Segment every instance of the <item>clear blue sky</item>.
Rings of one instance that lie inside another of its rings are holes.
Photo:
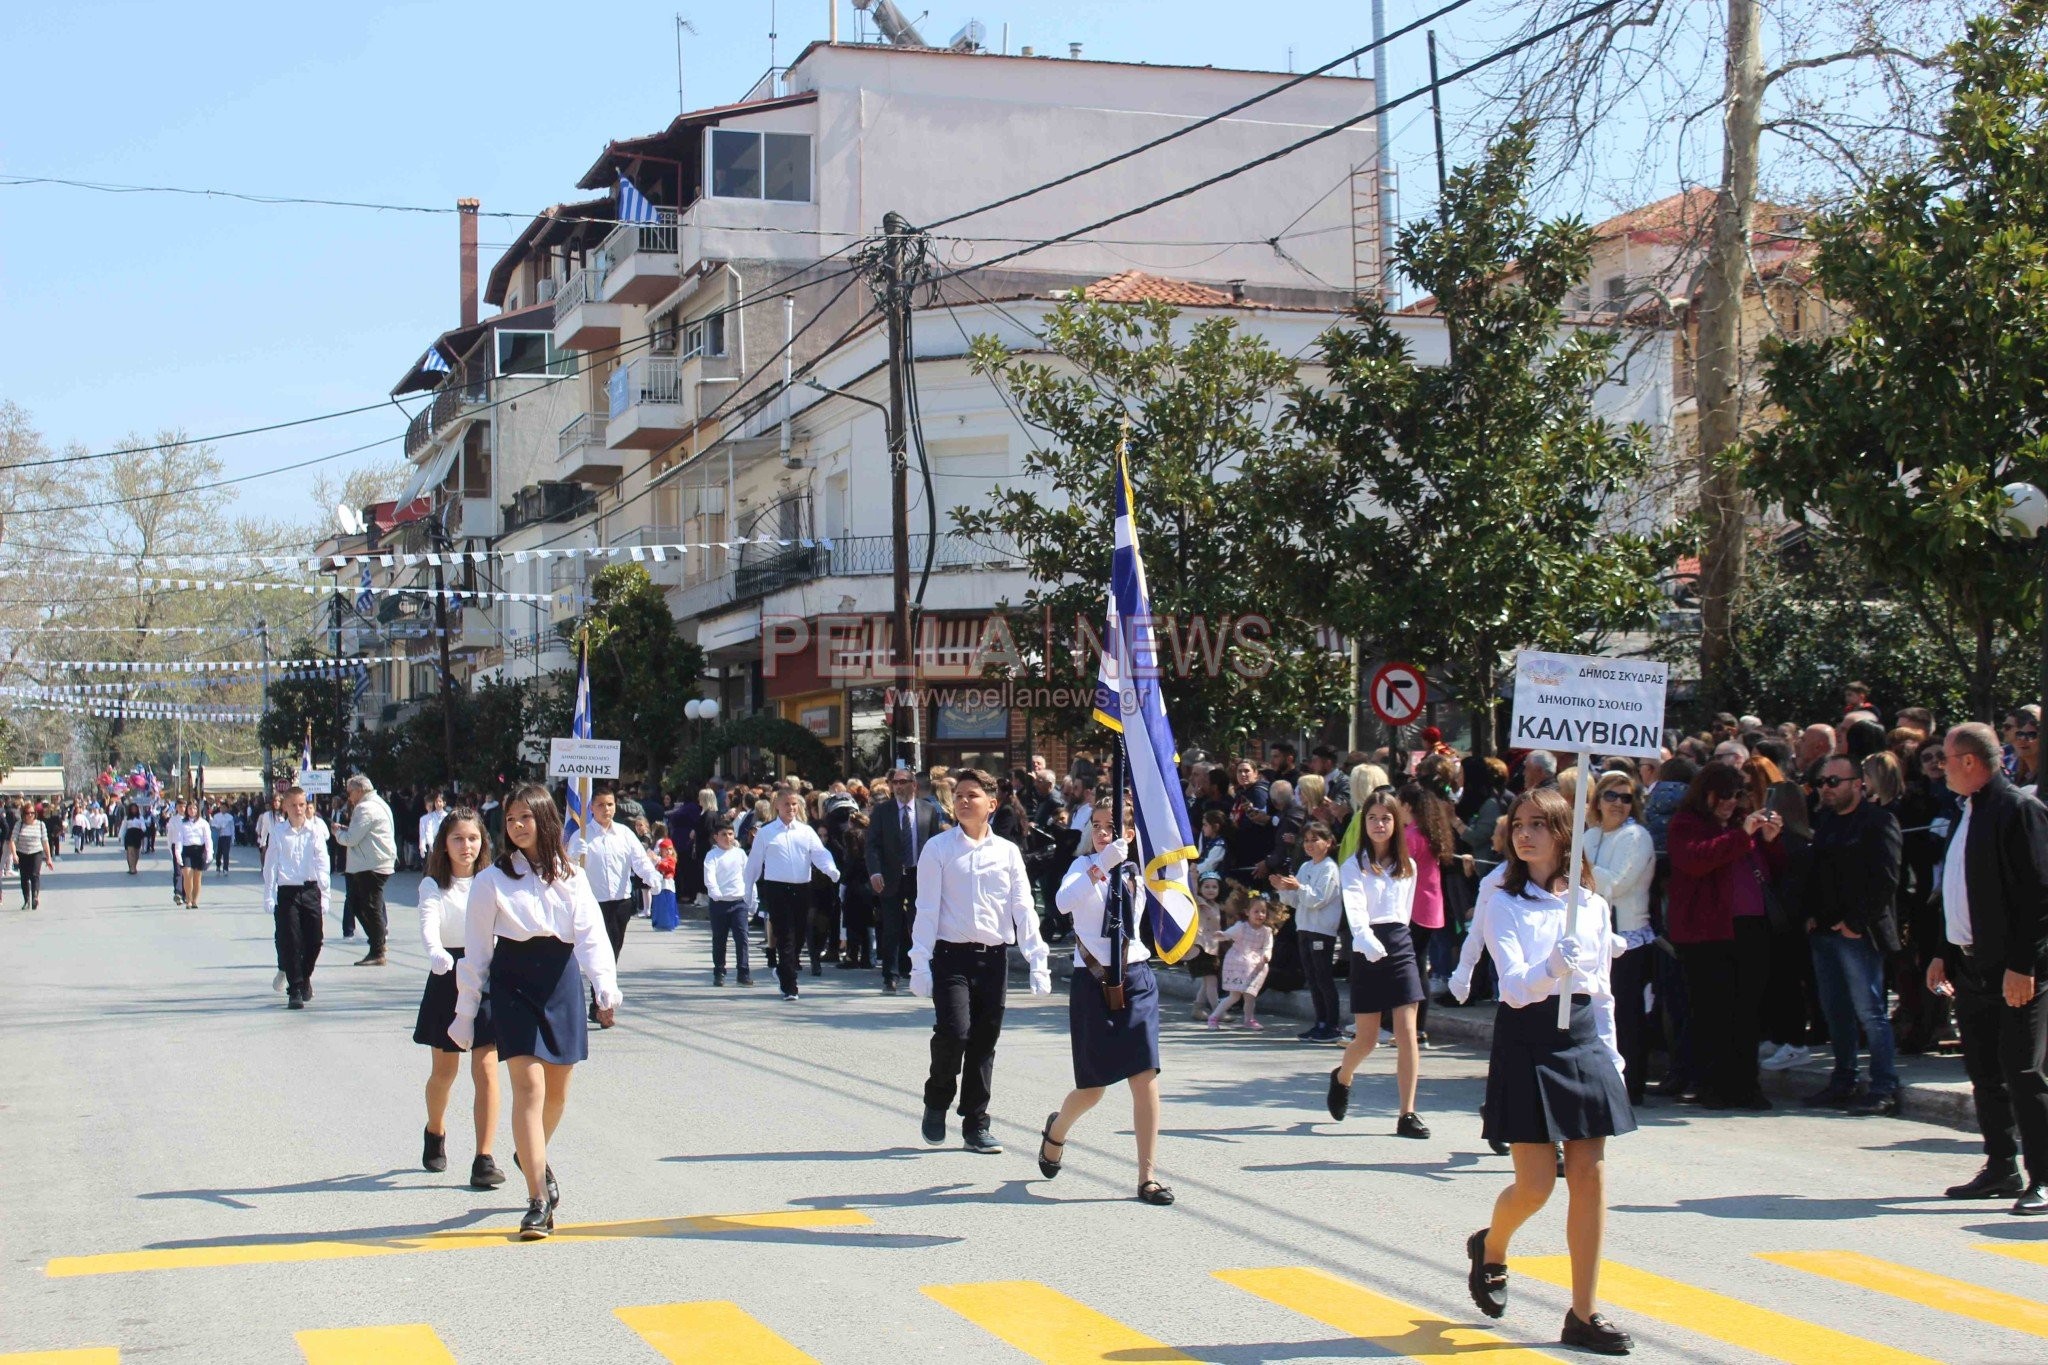
[[[517,0],[289,6],[208,1],[183,6],[78,0],[66,5],[8,5],[0,26],[9,79],[0,84],[0,172],[441,206],[474,194],[487,210],[534,211],[564,198],[607,139],[658,130],[677,112],[672,2],[577,9]],[[0,185],[0,397],[24,406],[52,444],[104,449],[131,432],[207,434],[379,401],[434,335],[458,320],[454,217]],[[1091,58],[1286,68],[1308,68],[1369,39],[1369,7],[1358,0],[1268,0],[1255,6],[1213,0],[946,2],[921,23],[927,39],[942,41],[970,16],[986,23],[990,39],[1062,53],[1077,40]],[[685,83],[691,107],[735,100],[769,64],[767,0],[683,4],[699,31],[685,46]],[[400,433],[403,419],[391,409],[220,445],[230,475],[247,475]],[[1407,181],[1406,215],[1428,211],[1435,186],[1425,102],[1396,112],[1394,149]],[[826,30],[826,0],[782,0],[778,52],[783,63]],[[304,517],[309,472],[244,485],[241,506]],[[1392,48],[1390,86],[1398,94],[1427,79],[1420,34]],[[1444,37],[1475,53],[1488,39],[1484,0],[1444,22]],[[518,224],[484,220],[485,268]],[[1423,0],[1388,0],[1390,28],[1436,6]],[[852,37],[852,6],[841,0],[842,37]],[[375,456],[355,456],[323,467],[337,473]]]

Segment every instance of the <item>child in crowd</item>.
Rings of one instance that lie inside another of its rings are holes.
[[[1242,889],[1234,891],[1223,913],[1225,925],[1218,938],[1230,942],[1222,964],[1221,989],[1225,996],[1208,1018],[1208,1027],[1216,1030],[1232,1006],[1243,1003],[1245,1028],[1256,1031],[1263,1030],[1255,1016],[1256,998],[1265,981],[1270,964],[1275,931],[1285,920],[1287,913],[1263,898],[1251,898]]]
[[[1197,865],[1197,875],[1205,877],[1213,873],[1219,876],[1225,855],[1225,813],[1221,810],[1212,808],[1203,812],[1201,833],[1199,844],[1200,854]]]
[[[1195,947],[1186,960],[1188,973],[1196,983],[1196,994],[1193,1004],[1193,1016],[1198,1021],[1206,1021],[1209,1010],[1219,1002],[1218,981],[1221,965],[1217,955],[1223,907],[1223,884],[1220,874],[1206,871],[1199,879],[1196,906],[1198,915]]]

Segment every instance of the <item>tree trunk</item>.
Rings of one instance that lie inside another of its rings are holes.
[[[1497,682],[1494,657],[1488,649],[1482,648],[1475,659],[1472,677],[1472,755],[1482,759],[1492,754],[1494,741]]]
[[[1720,465],[1720,458],[1742,435],[1744,358],[1741,352],[1741,305],[1755,205],[1764,77],[1757,0],[1728,0],[1727,54],[1724,99],[1724,160],[1709,249],[1701,271],[1697,305],[1695,356],[1700,505],[1705,525],[1698,590],[1702,609],[1701,676],[1713,703],[1732,655],[1732,605],[1744,572],[1746,509],[1736,470]]]
[[[1974,719],[1996,726],[1996,665],[1994,649],[1994,622],[1987,616],[1977,622],[1975,628],[1975,666],[1969,682]]]

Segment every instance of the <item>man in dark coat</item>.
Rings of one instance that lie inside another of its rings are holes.
[[[1891,811],[1865,799],[1860,766],[1843,756],[1825,762],[1816,781],[1820,810],[1815,819],[1803,887],[1816,983],[1834,1054],[1834,1068],[1826,1087],[1807,1099],[1808,1107],[1836,1107],[1869,1114],[1895,1114],[1899,1108],[1894,1040],[1886,1008],[1885,956],[1900,949],[1895,901],[1901,865],[1902,833]],[[1859,1024],[1870,1047],[1870,1085],[1866,1094],[1857,1089],[1857,1044]]]
[[[908,768],[898,767],[890,773],[891,799],[874,807],[866,847],[866,869],[880,908],[879,960],[883,971],[883,993],[896,994],[898,978],[909,976],[910,932],[916,904],[917,860],[927,842],[951,823],[931,799],[919,797],[916,775]]]

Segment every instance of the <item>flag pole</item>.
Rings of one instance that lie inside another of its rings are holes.
[[[1129,898],[1131,862],[1127,851],[1125,859],[1113,870],[1106,902],[1104,932],[1109,952],[1105,982],[1112,992],[1112,1008],[1119,1008],[1124,985],[1127,954],[1126,947],[1130,918],[1136,911]],[[1112,741],[1112,801],[1114,839],[1125,839],[1126,750],[1123,734],[1116,732]]]

